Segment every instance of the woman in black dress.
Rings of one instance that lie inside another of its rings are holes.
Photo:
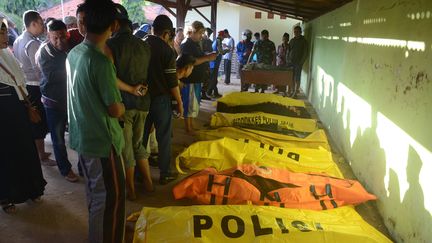
[[[0,151],[0,203],[3,210],[7,213],[14,213],[16,210],[15,204],[24,202],[30,199],[35,201],[39,200],[43,194],[46,183],[43,177],[39,157],[32,135],[29,117],[22,93],[25,92],[24,75],[18,63],[8,49],[7,23],[5,19],[0,17],[0,112],[0,132],[1,136]]]

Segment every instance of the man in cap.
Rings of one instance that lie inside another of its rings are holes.
[[[237,53],[237,57],[239,64],[238,69],[238,73],[240,76],[241,71],[246,64],[252,51],[254,43],[251,41],[252,37],[252,32],[248,29],[246,29],[246,30],[242,32],[242,40],[238,43],[236,47]],[[241,91],[247,91],[248,87],[248,84],[241,84]]]
[[[148,81],[151,100],[148,116],[146,120],[143,142],[147,143],[151,128],[153,124],[156,130],[156,134],[159,150],[159,155],[158,159],[160,172],[159,184],[164,185],[176,179],[177,175],[171,172],[171,145],[172,123],[172,117],[171,98],[175,99],[177,103],[177,112],[181,118],[183,115],[183,104],[180,95],[176,73],[175,54],[168,43],[173,33],[173,24],[167,15],[158,15],[153,22],[153,34],[145,36],[144,41],[151,47],[151,54],[148,72]]]
[[[78,27],[77,18],[74,16],[68,16],[64,17],[64,22],[67,28],[68,36],[68,43],[71,50],[73,48],[84,40],[84,38],[80,33],[78,29]]]
[[[63,21],[65,24],[67,28],[67,30],[75,28],[77,28],[77,18],[74,16],[68,16],[64,17]]]
[[[137,37],[141,39],[145,37],[146,35],[150,33],[151,27],[149,24],[145,23],[146,24],[142,24],[133,34]]]
[[[126,183],[128,191],[128,199],[132,200],[136,199],[134,182],[135,166],[137,165],[144,177],[144,186],[147,191],[152,191],[153,187],[148,160],[149,156],[142,142],[145,121],[150,107],[150,96],[147,92],[147,82],[148,68],[150,57],[150,48],[148,44],[132,34],[131,23],[126,9],[121,4],[116,4],[117,13],[116,17],[119,28],[112,38],[107,41],[107,45],[111,51],[116,69],[117,77],[125,83],[131,86],[143,85],[141,91],[142,96],[137,96],[125,91],[120,91],[126,111],[123,117],[124,120],[123,133],[125,141],[125,147],[122,152],[126,175]]]

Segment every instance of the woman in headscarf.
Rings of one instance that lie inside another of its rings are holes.
[[[0,155],[0,204],[3,210],[7,213],[14,213],[16,210],[15,204],[24,202],[30,199],[38,202],[43,194],[46,183],[43,177],[37,150],[32,135],[30,124],[30,120],[24,100],[27,93],[24,81],[24,75],[17,61],[8,49],[8,30],[6,18],[0,17],[0,111],[2,114],[0,117],[0,132],[1,136]]]

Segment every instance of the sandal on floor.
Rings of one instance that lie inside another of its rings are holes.
[[[12,214],[16,212],[16,209],[15,204],[11,203],[6,201],[7,202],[1,202],[1,206],[4,212],[9,213],[7,214]]]

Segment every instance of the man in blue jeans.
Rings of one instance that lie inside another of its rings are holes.
[[[65,24],[60,20],[52,20],[48,25],[48,41],[42,45],[36,54],[36,59],[42,73],[42,78],[40,86],[42,97],[42,102],[45,108],[47,121],[52,140],[55,158],[61,174],[70,182],[75,182],[79,179],[72,170],[68,157],[64,137],[67,120],[67,101],[66,88],[67,84],[66,77],[66,60],[68,47],[67,42],[67,29]]]
[[[164,185],[176,179],[176,175],[171,172],[171,145],[172,123],[172,117],[171,98],[173,97],[177,102],[177,110],[180,117],[183,115],[183,104],[180,95],[176,73],[175,54],[168,44],[170,37],[173,33],[173,24],[167,15],[158,15],[153,22],[153,34],[145,36],[144,41],[149,44],[151,51],[151,55],[148,70],[148,77],[149,91],[151,99],[149,113],[147,117],[144,132],[144,137],[143,141],[146,145],[148,140],[152,124],[156,130],[156,137],[159,149],[159,154],[158,158],[160,173],[159,184]]]

